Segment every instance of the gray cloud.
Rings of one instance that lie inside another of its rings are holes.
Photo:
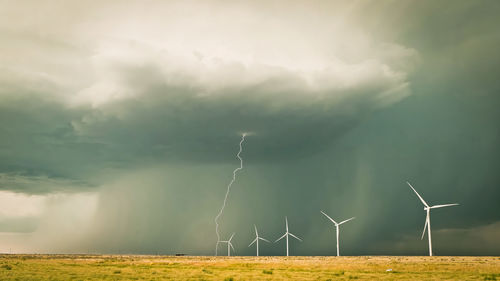
[[[0,189],[18,192],[36,194],[41,194],[53,192],[79,192],[86,191],[86,189],[91,189],[95,186],[89,185],[89,182],[75,180],[64,178],[52,178],[45,175],[27,175],[11,173],[0,173]]]
[[[5,25],[4,46],[0,92],[2,113],[0,125],[6,136],[2,141],[5,162],[0,164],[6,173],[21,173],[76,182],[83,188],[105,182],[100,179],[114,170],[155,162],[190,161],[216,162],[229,160],[230,154],[223,153],[242,132],[250,132],[255,140],[247,151],[263,162],[311,154],[321,149],[368,117],[372,112],[401,100],[410,94],[408,76],[418,56],[416,51],[393,42],[378,41],[355,26],[336,25],[329,28],[322,28],[323,19],[315,25],[321,34],[335,34],[337,39],[306,35],[313,27],[302,25],[305,19],[295,11],[283,14],[282,23],[276,23],[271,15],[259,15],[260,7],[239,5],[221,10],[241,11],[249,21],[261,26],[268,24],[291,32],[285,36],[272,30],[262,31],[252,24],[243,23],[236,29],[226,23],[236,18],[232,15],[224,21],[208,24],[214,35],[208,38],[200,37],[198,31],[206,27],[206,5],[169,3],[159,7],[180,9],[194,5],[202,9],[191,12],[197,16],[186,22],[182,15],[167,20],[161,27],[150,18],[165,19],[163,14],[148,15],[136,14],[126,20],[118,15],[110,17],[116,22],[112,25],[97,15],[111,11],[109,6],[89,5],[81,10],[84,16],[66,17],[75,8],[69,3],[18,24]],[[16,5],[8,5],[6,19],[26,16],[26,10]],[[135,24],[138,30],[151,33],[123,32],[122,28],[139,19],[144,22]],[[119,6],[126,15],[134,10],[134,4]],[[242,33],[246,35],[234,41],[226,40],[227,36]],[[185,22],[186,33],[178,34],[177,29],[180,22]],[[310,41],[304,46],[302,36],[308,36]],[[261,46],[247,44],[262,41]],[[259,22],[253,17],[262,17]]]
[[[212,254],[215,238],[213,220],[236,162],[237,145],[242,132],[250,132],[244,148],[245,167],[234,186],[222,224],[223,236],[236,230],[235,244],[240,254],[254,253],[245,247],[250,241],[253,222],[270,240],[282,232],[284,215],[288,215],[293,232],[304,238],[304,244],[293,244],[293,253],[307,255],[334,253],[332,226],[318,212],[322,209],[338,219],[356,216],[356,220],[342,228],[342,252],[346,254],[425,254],[426,246],[419,239],[424,217],[419,201],[404,183],[409,179],[428,201],[438,203],[459,202],[462,206],[433,213],[433,229],[436,254],[496,254],[499,246],[494,238],[498,221],[498,140],[499,72],[497,3],[401,1],[313,2],[236,3],[229,5],[216,2],[144,3],[48,3],[8,3],[0,11],[0,70],[0,188],[4,191],[38,195],[47,205],[30,218],[1,218],[0,229],[31,233],[18,236],[0,236],[0,247],[11,243],[21,250],[126,252]],[[282,254],[282,244],[263,247],[264,254]],[[41,11],[34,17],[31,10]]]

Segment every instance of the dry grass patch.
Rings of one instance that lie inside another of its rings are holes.
[[[0,280],[7,280],[234,280],[381,280],[500,280],[500,257],[391,257],[384,256],[376,257],[228,257],[206,257],[140,256],[100,256],[78,255],[0,255]]]

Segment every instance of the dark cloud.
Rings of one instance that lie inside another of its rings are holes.
[[[221,6],[216,2],[200,5],[195,17],[174,17],[164,22],[153,12],[146,20],[130,6],[109,4],[118,10],[111,26],[102,15],[109,15],[110,6],[87,5],[80,16],[59,18],[72,7],[63,5],[19,26],[0,23],[8,43],[3,46],[0,80],[0,190],[33,195],[44,203],[27,217],[0,217],[0,231],[26,233],[16,239],[0,236],[0,248],[10,243],[23,250],[37,249],[49,252],[74,251],[212,254],[215,246],[214,218],[222,202],[225,189],[238,162],[235,157],[241,132],[250,132],[244,144],[245,169],[238,175],[221,222],[222,237],[234,232],[238,254],[253,254],[250,244],[254,222],[264,237],[275,240],[284,229],[284,215],[289,217],[291,231],[305,240],[292,244],[292,253],[301,255],[334,254],[334,228],[318,211],[323,210],[336,219],[357,218],[341,227],[342,254],[426,254],[426,241],[419,241],[426,216],[418,199],[405,183],[409,179],[429,203],[458,203],[462,205],[432,212],[434,248],[437,254],[498,254],[498,175],[500,130],[498,126],[500,99],[498,37],[496,15],[500,9],[496,2],[369,1],[352,4],[314,2],[307,5],[289,5],[277,15],[260,14],[262,4]],[[208,7],[217,7],[231,17],[204,24]],[[283,244],[262,245],[262,254],[283,254]],[[167,13],[159,3],[154,11]],[[12,14],[26,12],[10,7]],[[183,36],[175,34],[183,26]]]
[[[41,194],[63,192],[67,193],[78,192],[83,192],[91,190],[95,187],[86,181],[76,180],[64,177],[59,178],[55,177],[50,177],[45,174],[41,175],[34,175],[10,173],[0,173],[0,189],[5,190],[23,193],[34,194]]]

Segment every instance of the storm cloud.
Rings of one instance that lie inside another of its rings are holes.
[[[237,231],[236,242],[245,246],[255,222],[270,239],[281,232],[286,214],[295,233],[305,238],[304,244],[294,246],[294,254],[333,254],[332,227],[319,213],[320,208],[336,218],[358,217],[341,231],[346,254],[424,254],[426,244],[417,240],[425,219],[419,201],[404,183],[409,179],[428,201],[438,203],[459,202],[462,206],[435,211],[433,225],[437,254],[441,243],[443,254],[497,254],[499,247],[492,234],[498,232],[498,161],[500,86],[497,80],[500,62],[495,46],[500,42],[496,12],[500,11],[498,3],[390,1],[321,2],[203,2],[119,1],[77,3],[50,1],[23,3],[4,1],[0,16],[0,195],[31,211],[20,217],[0,210],[0,232],[10,233],[0,237],[0,250],[17,247],[18,251],[170,253],[212,254],[215,241],[213,220],[235,166],[238,141],[242,133],[249,133],[242,155],[246,164],[234,187],[222,224],[223,235]],[[267,254],[282,254],[281,247],[275,244],[262,251]],[[464,244],[463,248],[453,248],[444,238]],[[482,241],[473,247],[472,236]],[[250,250],[240,248],[238,253],[251,254]],[[68,221],[79,222],[69,228]]]

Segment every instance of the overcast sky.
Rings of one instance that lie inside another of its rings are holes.
[[[460,203],[460,206],[433,210],[431,218],[434,249],[436,255],[500,255],[500,109],[499,1],[122,1],[0,1],[0,252],[109,253],[214,254],[216,238],[214,219],[220,208],[233,171],[240,164],[236,156],[242,132],[248,133],[243,148],[244,169],[238,173],[220,222],[222,239],[235,232],[234,244],[238,255],[252,255],[255,249],[246,247],[253,240],[253,224],[258,225],[261,236],[274,241],[284,232],[284,217],[288,215],[291,232],[303,238],[304,242],[291,241],[291,255],[335,255],[335,227],[319,213],[321,209],[339,221],[353,216],[357,218],[341,227],[341,255],[391,254],[427,254],[427,240],[420,240],[426,211],[406,182],[410,181],[429,204]],[[270,245],[261,243],[261,255],[283,255],[285,250],[283,241]]]

